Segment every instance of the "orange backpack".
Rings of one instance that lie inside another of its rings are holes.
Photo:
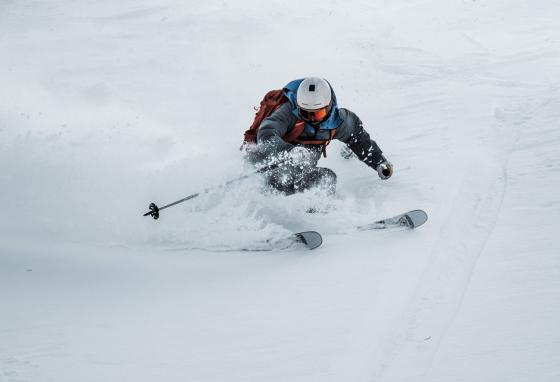
[[[245,131],[243,145],[253,143],[257,143],[257,136],[259,127],[263,120],[269,116],[283,104],[289,101],[284,94],[282,89],[278,89],[276,90],[272,90],[266,93],[258,108],[255,108],[256,112],[254,120],[249,129]]]

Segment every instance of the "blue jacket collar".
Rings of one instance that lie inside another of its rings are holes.
[[[332,108],[331,112],[328,118],[319,125],[319,128],[325,130],[332,130],[338,128],[343,121],[339,114],[336,97],[336,96],[333,90],[332,95],[333,99]],[[298,111],[296,98],[297,90],[300,84],[304,79],[300,79],[289,82],[283,89],[284,93],[288,99],[291,105],[293,114],[301,120]],[[314,130],[312,125],[306,123],[306,129],[310,128]]]

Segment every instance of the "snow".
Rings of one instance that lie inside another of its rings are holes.
[[[560,5],[552,1],[356,1],[244,2],[216,1],[60,1],[0,3],[0,191],[3,203],[0,229],[0,381],[262,381],[556,381],[560,379],[560,269],[558,232],[560,169]],[[247,171],[237,147],[254,114],[253,108],[266,91],[307,75],[320,75],[333,83],[340,105],[356,112],[395,166],[395,176],[386,182],[357,160],[344,160],[337,154],[342,146],[334,141],[323,164],[338,173],[338,195],[330,201],[317,191],[288,197],[260,194],[260,178],[254,177],[163,211],[158,222],[141,216],[151,201],[164,204],[239,176]],[[357,232],[351,227],[420,207],[431,216],[427,224],[415,231]],[[271,249],[263,240],[279,240],[293,230],[319,230],[325,244],[315,251],[287,250],[248,252],[241,249]],[[329,214],[305,214],[306,208],[329,205]]]

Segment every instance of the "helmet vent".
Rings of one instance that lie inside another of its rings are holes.
[[[309,91],[311,92],[315,92],[315,84],[310,84],[309,87]]]

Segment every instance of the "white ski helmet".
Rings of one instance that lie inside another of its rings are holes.
[[[332,99],[332,91],[330,86],[326,80],[316,77],[310,77],[304,79],[300,84],[297,91],[296,98],[298,107],[305,110],[317,110],[330,106]]]

